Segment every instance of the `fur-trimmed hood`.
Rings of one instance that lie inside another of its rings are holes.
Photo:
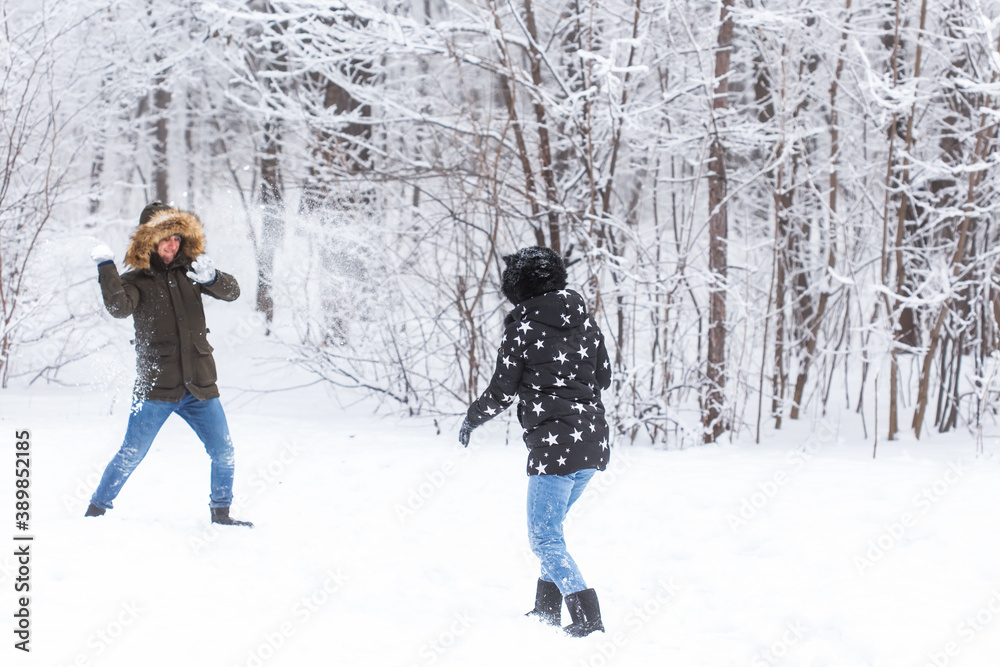
[[[179,254],[193,261],[205,252],[205,238],[202,224],[195,214],[175,209],[159,210],[144,224],[139,225],[131,237],[125,260],[126,264],[135,269],[148,269],[150,265],[150,254],[156,251],[159,242],[175,234],[182,238]]]

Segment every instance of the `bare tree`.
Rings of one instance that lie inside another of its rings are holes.
[[[724,147],[721,134],[723,120],[715,114],[711,131],[708,173],[709,245],[709,270],[711,274],[705,395],[703,418],[706,442],[715,442],[725,430],[724,422],[726,363],[726,293],[727,287],[728,197]],[[730,67],[730,51],[733,41],[732,0],[723,0],[715,61],[715,89],[711,104],[713,111],[718,112],[727,108]]]
[[[42,325],[44,305],[57,293],[40,273],[41,242],[52,226],[57,208],[66,196],[77,148],[69,138],[82,120],[79,109],[60,109],[57,101],[78,83],[75,69],[69,61],[67,46],[79,24],[73,16],[62,16],[52,7],[33,15],[16,17],[7,14],[4,4],[2,54],[4,63],[0,89],[0,156],[4,167],[0,175],[0,386],[6,387],[11,377],[12,361],[20,347]]]

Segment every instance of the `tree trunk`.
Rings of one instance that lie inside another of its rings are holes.
[[[538,246],[546,246],[544,231],[538,222],[541,214],[541,206],[538,200],[536,180],[522,123],[519,118],[515,85],[516,74],[507,43],[504,38],[504,32],[499,13],[491,2],[491,6],[496,32],[497,48],[501,66],[511,75],[501,74],[496,78],[507,110],[509,124],[514,134],[518,157],[525,180],[525,192],[530,208],[532,229]]]
[[[890,204],[892,200],[896,182],[895,146],[898,135],[898,112],[894,111],[890,119],[888,152],[885,183],[885,197],[883,215],[882,244],[880,263],[880,277],[884,287],[883,298],[890,329],[893,337],[890,354],[889,420],[887,440],[894,440],[898,431],[898,398],[899,370],[898,359],[900,330],[898,324],[899,318],[896,299],[890,295],[895,294],[901,287],[900,280],[905,280],[900,235],[901,229],[897,221],[894,246],[894,255],[897,262],[895,287],[889,279],[890,262],[889,231]],[[899,85],[899,73],[901,42],[900,32],[902,23],[900,0],[895,1],[895,11],[894,30],[891,43],[892,50],[890,61],[893,88]]]
[[[166,88],[165,76],[161,74],[156,78],[156,86],[153,93],[154,117],[154,134],[152,176],[154,191],[154,199],[165,203],[169,201],[168,178],[169,169],[168,150],[168,112],[172,96]]]
[[[705,442],[716,442],[724,430],[725,383],[727,256],[727,184],[724,158],[725,152],[719,132],[718,119],[713,117],[713,135],[709,151],[708,186],[709,214],[709,270],[711,274],[706,379],[703,421]],[[733,23],[731,15],[734,0],[723,0],[722,5],[715,68],[716,87],[712,101],[712,113],[726,107],[727,103],[730,56],[733,34]]]
[[[101,177],[103,173],[105,159],[103,149],[96,154],[92,163],[90,177],[90,198],[88,211],[92,215],[96,214],[100,209],[103,197],[101,183]]]
[[[282,135],[282,122],[279,110],[274,108],[272,102],[267,101],[270,113],[263,123],[260,156],[260,174],[261,178],[259,200],[262,212],[261,233],[257,247],[257,292],[256,305],[258,311],[264,313],[267,322],[272,323],[274,316],[274,304],[272,295],[274,260],[283,235],[284,219],[284,189],[280,162]],[[288,71],[288,56],[284,46],[275,39],[261,55],[260,69],[281,75]],[[286,84],[280,76],[274,76],[267,79],[268,92],[275,96],[281,95]],[[272,27],[277,34],[283,35],[289,27],[287,21],[274,21]],[[263,11],[274,14],[276,10],[270,3],[266,3]]]
[[[184,139],[186,150],[186,205],[193,209],[196,205],[195,191],[197,187],[199,164],[199,159],[203,154],[198,143],[200,135],[198,131],[200,111],[198,100],[190,91],[186,97],[186,113],[184,135]]]
[[[782,191],[783,169],[779,165],[775,195],[775,248],[774,252],[775,272],[775,302],[776,324],[772,405],[771,409],[776,429],[781,429],[783,416],[783,403],[785,399],[788,375],[785,365],[785,349],[786,325],[785,320],[786,298],[787,250],[786,246],[787,232],[787,217],[784,211]]]
[[[264,127],[264,153],[261,159],[261,180],[260,201],[262,208],[262,231],[258,248],[257,266],[257,310],[265,314],[267,322],[273,322],[274,308],[272,295],[274,259],[283,233],[283,188],[279,163],[280,147],[280,127],[278,121],[268,121]]]
[[[535,94],[533,106],[536,118],[539,143],[540,174],[544,183],[547,201],[547,214],[549,233],[549,244],[552,250],[561,255],[561,237],[558,212],[559,208],[559,197],[554,175],[552,153],[545,108],[541,94]],[[532,81],[537,90],[542,90],[542,71],[541,58],[538,48],[538,40],[534,12],[531,0],[523,0],[526,26],[530,37],[529,53]]]

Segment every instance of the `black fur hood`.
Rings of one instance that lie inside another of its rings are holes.
[[[506,267],[502,275],[501,287],[504,295],[512,304],[517,305],[526,300],[553,291],[565,289],[567,282],[567,273],[563,262],[557,253],[546,247],[525,247],[512,254],[503,257]]]

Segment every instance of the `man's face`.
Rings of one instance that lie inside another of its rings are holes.
[[[156,249],[157,253],[165,264],[170,264],[176,256],[179,250],[181,242],[181,237],[175,234],[159,242]]]

